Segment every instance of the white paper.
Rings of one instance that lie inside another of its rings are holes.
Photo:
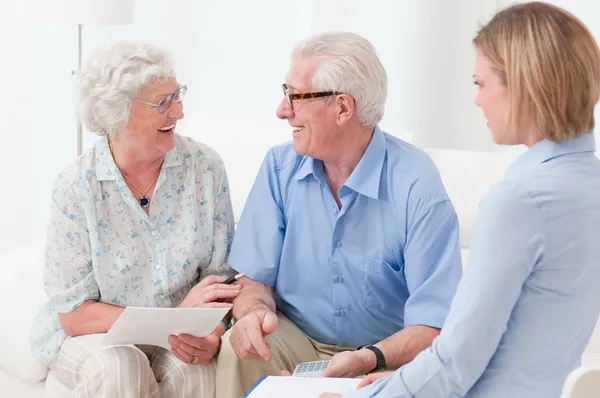
[[[344,394],[355,390],[358,385],[362,380],[360,379],[338,378],[320,378],[287,376],[289,377],[269,376],[256,386],[256,388],[249,394],[248,398],[272,398],[276,397],[295,398],[319,398],[320,394],[324,392],[331,392]]]
[[[102,340],[102,345],[142,344],[159,346],[169,350],[168,335],[188,334],[198,337],[206,337],[215,329],[229,310],[229,308],[161,308],[127,307]]]

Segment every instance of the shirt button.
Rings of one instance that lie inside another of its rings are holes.
[[[334,214],[338,212],[338,208],[337,207],[333,207],[332,210]]]
[[[160,263],[159,265],[158,263],[155,267],[156,270],[159,270],[161,267]]]
[[[337,283],[342,283],[344,280],[343,276],[339,275],[338,275],[335,280],[336,280]]]
[[[157,236],[157,232],[156,231],[152,231],[152,236],[156,237]]]
[[[342,247],[342,242],[340,241],[336,241],[335,243],[335,247],[339,248]]]
[[[335,311],[335,316],[344,316],[345,314],[345,310],[343,309],[339,309]]]

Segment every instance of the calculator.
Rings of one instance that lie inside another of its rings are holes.
[[[305,377],[321,377],[323,372],[329,365],[330,360],[322,360],[320,361],[305,362],[296,366],[292,376]]]

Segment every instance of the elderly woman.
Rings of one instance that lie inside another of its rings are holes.
[[[372,374],[363,383],[364,387],[345,396],[350,397],[437,397],[497,397],[558,398],[568,374],[578,366],[600,312],[600,161],[595,157],[594,108],[600,96],[600,51],[590,33],[582,23],[566,11],[543,3],[535,2],[513,6],[497,14],[475,37],[476,59],[474,78],[479,90],[475,103],[482,108],[495,142],[508,145],[523,144],[530,147],[509,169],[504,179],[492,188],[481,202],[468,264],[441,333],[431,346],[393,374]]]
[[[177,122],[183,118],[182,99],[187,89],[177,81],[167,54],[154,46],[120,43],[100,52],[93,57],[80,77],[78,87],[78,116],[88,129],[103,136],[98,142],[60,175],[54,184],[45,265],[45,285],[49,298],[37,316],[31,336],[33,354],[42,362],[48,365],[58,379],[73,389],[75,397],[212,397],[214,393],[215,364],[213,359],[227,325],[224,321],[208,338],[185,335],[170,337],[171,351],[155,346],[128,346],[104,347],[98,343],[127,306],[160,307],[199,307],[216,300],[225,301],[237,297],[239,286],[220,284],[230,271],[226,263],[233,232],[233,217],[225,168],[219,156],[207,146],[175,134]]]

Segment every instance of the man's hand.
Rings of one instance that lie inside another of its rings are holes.
[[[171,352],[184,363],[196,365],[202,364],[206,364],[211,361],[216,354],[219,348],[222,336],[225,332],[225,326],[220,322],[213,332],[208,337],[198,337],[187,334],[175,335],[169,336],[168,341],[171,346]],[[202,305],[205,307],[217,307],[215,308],[224,307],[231,308],[231,304],[223,303],[211,303]]]
[[[376,373],[372,373],[368,375],[367,376],[357,387],[357,388],[361,388],[371,384],[380,379],[383,378],[391,376],[394,372],[380,372]]]
[[[225,285],[221,283],[225,280],[225,278],[212,275],[201,280],[197,285],[192,288],[184,299],[179,305],[180,308],[194,308],[201,307],[205,304],[221,300],[230,302],[240,294],[241,286],[237,284]]]
[[[324,370],[323,377],[341,377],[352,378],[366,374],[374,369],[376,364],[376,357],[370,350],[359,350],[357,351],[346,351],[335,354],[331,359],[329,367]]]
[[[264,341],[265,336],[272,334],[277,329],[278,320],[276,315],[267,308],[261,308],[247,314],[237,321],[231,329],[230,340],[231,346],[238,357],[243,360],[261,358],[267,361],[271,361],[271,352],[269,344]]]

